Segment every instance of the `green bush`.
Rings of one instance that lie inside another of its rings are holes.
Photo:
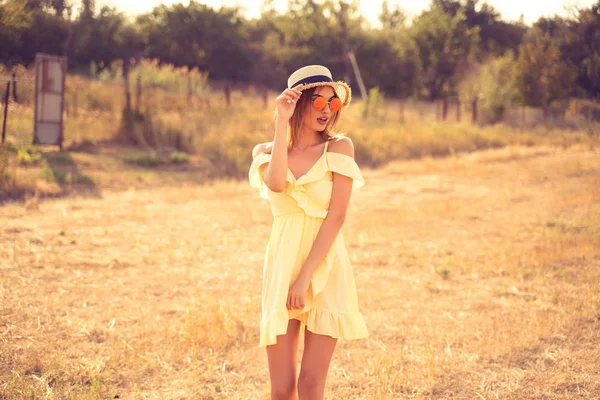
[[[182,152],[173,152],[172,154],[171,152],[169,159],[171,163],[176,164],[183,164],[188,163],[189,159],[187,154]]]
[[[374,87],[369,90],[368,95],[368,107],[369,111],[368,116],[371,117],[380,117],[382,113],[382,104],[384,103],[385,97],[384,93],[380,89],[379,87]],[[367,107],[366,101],[363,105],[363,113],[365,107]]]
[[[40,153],[35,153],[31,154],[30,152],[23,150],[18,150],[17,159],[20,165],[34,165],[38,163],[42,158],[42,154]]]
[[[149,154],[134,154],[128,155],[123,158],[123,161],[129,164],[137,165],[143,167],[154,167],[160,165],[162,161],[156,152],[153,152]]]

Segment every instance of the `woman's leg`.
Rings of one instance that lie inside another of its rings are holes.
[[[277,337],[277,343],[266,347],[267,352],[271,384],[271,400],[296,400],[296,370],[298,341],[300,329],[300,321],[290,318],[286,334]]]
[[[329,336],[315,334],[305,329],[305,343],[298,386],[298,391],[300,400],[322,400],[324,396],[325,383],[330,363],[337,341],[338,340]]]

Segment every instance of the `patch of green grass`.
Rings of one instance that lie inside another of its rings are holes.
[[[154,167],[159,165],[163,162],[160,158],[156,152],[153,152],[149,154],[131,154],[122,158],[125,163],[137,165],[143,167]]]
[[[20,165],[35,165],[43,158],[41,153],[36,153],[30,154],[32,153],[22,150],[18,150],[17,159]]]
[[[94,180],[90,177],[84,174],[78,173],[74,173],[71,178],[71,182],[74,184],[92,185],[96,185],[95,184]]]
[[[189,159],[187,154],[182,152],[172,152],[169,157],[169,161],[174,164],[184,164],[189,162]]]
[[[47,159],[54,165],[73,165],[74,163],[72,158],[69,152],[56,152],[58,153],[49,154],[47,155]]]
[[[17,160],[20,165],[25,165],[25,166],[38,164],[42,160],[43,156],[40,150],[36,147],[32,145],[23,145],[17,146],[8,144],[6,148],[9,151],[17,153]]]
[[[7,155],[8,151],[4,146],[0,146],[0,183],[2,182],[9,177],[9,170],[8,157]]]
[[[53,182],[63,184],[66,182],[66,173],[56,170],[50,167],[50,166],[46,160],[44,160],[42,165],[41,172],[41,178],[49,182]]]
[[[31,185],[27,182],[17,178],[16,169],[14,165],[9,165],[9,151],[6,146],[0,144],[0,201],[10,198],[21,198],[27,191],[31,189]]]

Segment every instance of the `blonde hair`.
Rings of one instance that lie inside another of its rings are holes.
[[[306,112],[310,112],[310,107],[312,107],[312,97],[316,89],[315,87],[302,91],[302,94],[296,105],[295,111],[289,121],[287,130],[288,148],[292,148],[298,142],[299,136],[303,126],[304,114]],[[329,141],[332,137],[341,135],[333,132],[340,118],[341,110],[333,113],[324,130],[318,133],[324,141]]]

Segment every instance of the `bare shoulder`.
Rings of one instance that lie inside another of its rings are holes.
[[[352,141],[349,137],[341,135],[337,135],[332,138],[330,143],[328,147],[328,151],[331,152],[343,154],[354,158],[354,146]]]
[[[269,142],[265,143],[257,144],[253,149],[252,153],[252,157],[254,158],[259,154],[270,154],[272,150],[273,142]]]

